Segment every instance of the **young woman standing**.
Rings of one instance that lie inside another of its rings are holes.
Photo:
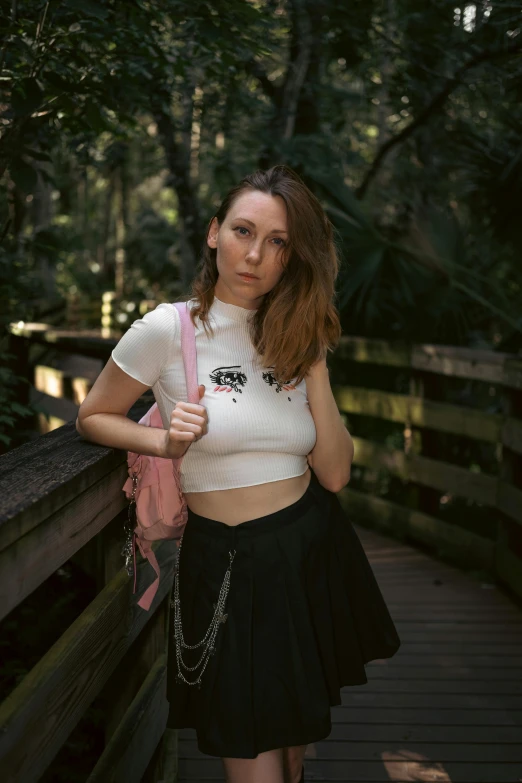
[[[293,170],[282,165],[247,176],[228,193],[208,227],[205,246],[188,301],[195,329],[200,404],[187,403],[181,352],[179,315],[173,304],[163,304],[134,323],[118,344],[80,409],[77,426],[82,436],[104,445],[171,459],[185,454],[181,467],[182,485],[189,509],[171,600],[167,682],[170,728],[195,727],[200,752],[222,758],[228,783],[296,783],[303,780],[303,758],[307,744],[327,737],[331,730],[331,706],[341,704],[340,687],[366,683],[365,662],[394,655],[401,643],[359,539],[335,495],[349,481],[354,449],[331,392],[325,355],[337,345],[341,330],[334,301],[338,262],[331,225],[318,201]],[[125,416],[144,390],[152,387],[165,429],[143,427]]]

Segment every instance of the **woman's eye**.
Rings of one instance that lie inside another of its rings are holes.
[[[250,233],[249,230],[244,227],[240,226],[234,228],[233,231],[238,233],[241,236],[246,236]],[[275,238],[274,238],[276,245],[280,247],[286,245],[286,241],[278,237],[277,237]]]

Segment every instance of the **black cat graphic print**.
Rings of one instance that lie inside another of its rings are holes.
[[[209,375],[211,382],[217,384],[213,391],[220,392],[228,392],[235,391],[242,394],[242,387],[244,387],[247,381],[247,375],[240,371],[241,365],[229,366],[219,367],[213,370]],[[235,397],[232,401],[236,402]]]
[[[264,381],[271,387],[275,387],[276,394],[278,393],[283,389],[286,391],[295,390],[296,387],[289,381],[282,384],[278,382],[270,370],[267,372],[263,372],[262,375]],[[291,401],[291,397],[288,397],[288,400]]]

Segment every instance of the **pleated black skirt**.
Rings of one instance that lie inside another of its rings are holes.
[[[170,609],[167,678],[167,696],[170,708],[167,726],[171,728],[195,728],[200,752],[219,757],[254,758],[258,753],[277,748],[306,744],[326,738],[332,729],[330,707],[341,704],[340,688],[367,683],[364,665],[371,660],[392,657],[400,647],[400,639],[357,534],[335,495],[320,485],[313,471],[311,481],[303,497],[282,510],[233,526],[189,512],[179,560],[179,595],[184,638],[187,645],[199,642],[207,631],[229,561],[229,551],[236,549],[226,606],[227,620],[219,626],[214,653],[202,675],[201,689],[176,680],[177,669],[173,631],[174,610]],[[201,656],[202,648],[182,652],[185,663],[194,666]],[[195,680],[192,672],[184,675]]]

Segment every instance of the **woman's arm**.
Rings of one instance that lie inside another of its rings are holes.
[[[136,380],[119,368],[112,358],[109,359],[80,407],[76,424],[77,431],[88,440],[104,445],[150,456],[173,458],[181,456],[189,445],[206,431],[206,410],[203,406],[182,402],[178,402],[172,414],[170,426],[168,430],[141,425],[127,418],[128,411],[141,395],[150,387]]]
[[[306,377],[307,397],[316,428],[317,435],[316,444],[308,456],[309,463],[321,484],[332,492],[337,492],[349,482],[350,478],[351,465],[354,454],[354,445],[351,437],[345,426],[341,417],[331,389],[327,365],[325,359],[314,364]]]

